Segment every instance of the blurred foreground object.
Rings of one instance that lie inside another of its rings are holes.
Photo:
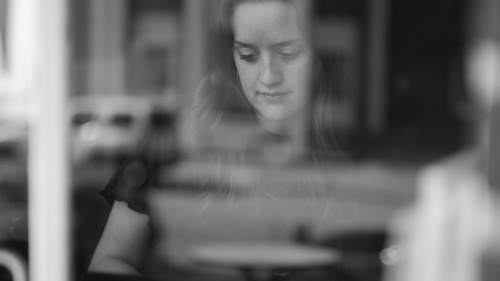
[[[498,177],[500,141],[498,127],[500,116],[498,101],[500,86],[498,78],[500,74],[500,45],[498,28],[500,16],[500,5],[497,1],[483,0],[470,3],[468,33],[469,47],[467,61],[469,90],[475,103],[475,123],[472,127],[474,138],[470,148],[450,158],[428,166],[422,171],[417,187],[418,196],[415,204],[399,214],[390,227],[392,242],[381,257],[386,266],[385,281],[401,280],[406,281],[420,280],[433,281],[461,281],[498,280],[498,270],[492,270],[500,264],[500,249],[498,245],[500,222],[495,215],[500,212],[500,201],[497,193]]]
[[[383,261],[387,266],[386,280],[426,280],[431,281],[436,280],[471,281],[480,280],[480,261],[487,235],[488,225],[488,187],[484,174],[477,171],[475,153],[463,155],[425,168],[420,177],[417,200],[414,206],[402,213],[394,220],[390,230],[393,235],[392,248],[392,253],[384,252]]]

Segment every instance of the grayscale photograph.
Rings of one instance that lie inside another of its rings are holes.
[[[442,281],[491,281],[500,279],[500,92],[500,0],[0,0],[0,281]]]

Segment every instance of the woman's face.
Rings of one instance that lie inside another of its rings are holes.
[[[256,110],[261,120],[273,122],[278,122],[293,120],[295,116],[303,115],[308,107],[312,61],[312,51],[306,37],[300,27],[297,13],[293,5],[277,1],[267,1],[265,2],[245,2],[238,5],[235,9],[232,22],[234,34],[234,59],[245,96]]]

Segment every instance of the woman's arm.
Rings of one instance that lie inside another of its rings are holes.
[[[92,258],[89,268],[89,272],[101,272],[123,274],[139,274],[137,268],[146,250],[150,233],[150,227],[148,226],[149,216],[134,211],[128,208],[126,203],[115,201],[103,234]]]

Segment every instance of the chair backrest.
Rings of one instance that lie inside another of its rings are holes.
[[[7,268],[10,272],[12,276],[12,281],[28,281],[28,276],[26,260],[21,256],[15,252],[7,249],[0,249],[0,266]]]

